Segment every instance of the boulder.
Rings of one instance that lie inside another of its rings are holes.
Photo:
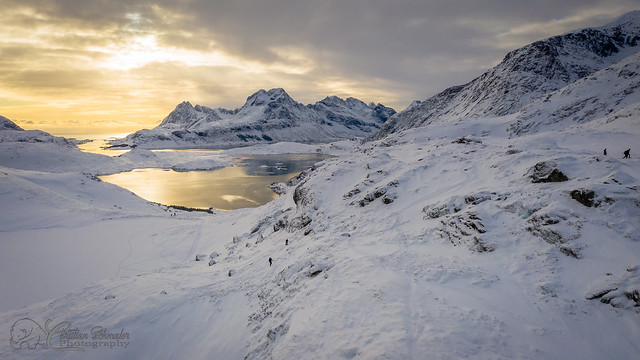
[[[538,183],[561,182],[568,181],[568,177],[562,172],[557,168],[557,164],[553,161],[546,161],[538,163],[531,168],[528,173],[530,178],[532,179],[532,183]]]
[[[570,196],[571,198],[588,207],[592,207],[594,204],[595,191],[584,189],[577,189],[572,191],[571,190]]]

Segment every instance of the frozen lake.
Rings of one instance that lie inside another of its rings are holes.
[[[226,211],[241,208],[260,206],[278,197],[268,186],[272,183],[285,181],[293,177],[314,164],[331,156],[320,154],[278,154],[276,155],[246,155],[235,157],[236,165],[219,169],[204,171],[189,171],[183,172],[166,169],[149,168],[108,175],[99,177],[104,181],[117,185],[133,192],[144,199],[166,205],[177,205],[195,208],[213,208]]]

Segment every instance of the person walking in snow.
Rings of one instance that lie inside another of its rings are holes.
[[[604,152],[604,156],[608,155],[607,154],[607,150],[605,147]]]
[[[630,149],[626,149],[628,150],[624,151],[624,158],[627,159],[625,158],[630,158]]]
[[[271,257],[270,256],[268,260],[270,265],[271,267],[272,265],[272,261],[273,261]]]

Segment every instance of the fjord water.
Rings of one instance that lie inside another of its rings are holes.
[[[140,169],[99,177],[104,181],[120,186],[133,192],[144,199],[166,205],[176,205],[197,208],[213,208],[226,211],[242,208],[260,206],[274,199],[278,196],[267,186],[273,183],[286,181],[312,165],[329,157],[322,154],[278,154],[276,155],[254,155],[237,157],[235,165],[215,170],[178,172],[173,170],[152,168]]]

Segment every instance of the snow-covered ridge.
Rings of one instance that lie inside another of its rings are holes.
[[[579,80],[559,90],[548,94],[528,105],[517,113],[516,119],[509,127],[509,131],[515,135],[545,131],[558,130],[596,120],[610,122],[628,109],[637,109],[640,105],[640,53],[636,53],[606,68]],[[636,116],[635,122],[640,121]]]
[[[37,130],[23,130],[10,120],[0,116],[0,166],[23,170],[47,171],[56,173],[67,172],[83,172],[95,175],[102,175],[131,170],[137,168],[163,168],[179,170],[204,170],[213,169],[230,165],[232,161],[219,154],[193,152],[189,153],[153,152],[142,149],[135,149],[116,157],[83,152],[71,141],[62,137],[53,136],[43,131]]]
[[[370,139],[379,139],[391,133],[438,122],[454,121],[460,118],[475,117],[501,116],[515,113],[530,103],[546,94],[564,87],[595,72],[605,68],[639,51],[640,33],[640,11],[634,11],[605,26],[580,30],[538,41],[508,53],[501,63],[467,84],[452,87],[424,101],[415,104],[391,117],[379,131],[372,135]]]
[[[260,90],[248,97],[244,105],[234,110],[214,108],[182,102],[153,130],[141,130],[120,140],[116,140],[111,144],[149,148],[211,147],[224,148],[285,141],[308,143],[326,143],[339,140],[366,136],[377,130],[396,111],[381,104],[367,104],[354,98],[344,100],[334,96],[306,106],[293,100],[282,88],[268,90]]]
[[[128,349],[56,353],[49,349],[27,353],[31,358],[135,357],[303,358],[309,354],[325,358],[424,358],[445,359],[470,357],[507,359],[604,358],[632,358],[638,351],[640,292],[640,221],[640,174],[638,160],[617,157],[640,133],[626,117],[553,131],[543,131],[510,138],[505,129],[511,117],[465,119],[455,124],[434,124],[365,144],[308,171],[279,187],[284,195],[263,207],[226,213],[194,214],[163,210],[81,172],[57,173],[0,168],[0,199],[4,205],[0,222],[7,256],[2,269],[35,268],[40,261],[55,269],[76,256],[80,242],[69,241],[84,235],[99,250],[110,244],[99,268],[121,276],[89,284],[56,299],[0,314],[0,328],[9,329],[20,319],[67,321],[82,331],[98,325],[131,333]],[[20,252],[19,242],[28,238],[43,240],[26,242],[25,249],[40,248],[53,241],[62,249],[55,257]],[[2,358],[15,358],[16,351],[6,342],[0,349]],[[557,169],[559,182],[537,182]],[[28,271],[11,274],[23,287]],[[8,276],[0,292],[15,290]],[[608,147],[609,157],[593,150]],[[42,274],[28,285],[49,279]],[[151,153],[142,149],[135,156],[145,157]],[[186,348],[171,344],[190,343]]]
[[[3,116],[0,116],[0,130],[12,130],[21,131],[24,130],[7,118]]]

